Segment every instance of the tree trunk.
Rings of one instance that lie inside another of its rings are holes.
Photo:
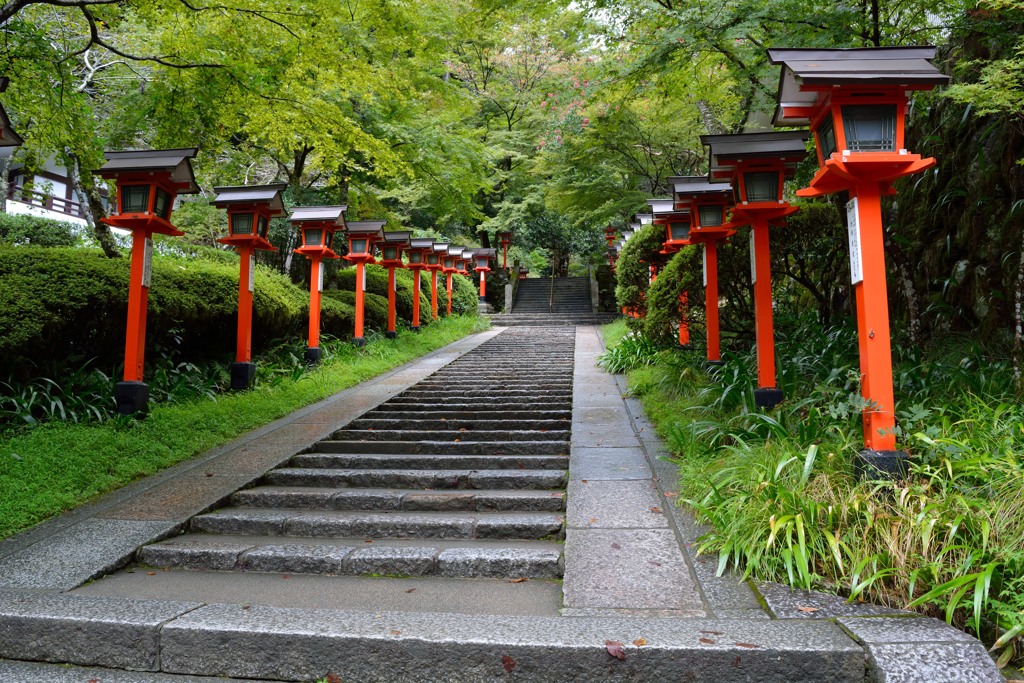
[[[65,161],[75,193],[87,200],[81,204],[84,217],[105,254],[109,258],[120,258],[121,254],[109,226],[100,220],[106,216],[106,211],[102,203],[102,199],[91,175],[82,175],[81,170],[80,159],[72,149],[66,148],[64,153]]]

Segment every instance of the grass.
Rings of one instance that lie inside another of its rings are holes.
[[[126,484],[187,459],[299,409],[487,327],[486,319],[469,316],[441,319],[417,334],[401,330],[396,340],[375,337],[361,350],[345,343],[317,369],[265,382],[246,392],[171,404],[156,404],[144,420],[124,418],[104,423],[82,423],[53,422],[6,436],[0,443],[0,538],[6,537]]]
[[[856,478],[851,464],[862,445],[856,337],[847,327],[826,330],[805,323],[778,342],[779,382],[788,399],[770,412],[757,411],[753,401],[755,363],[752,354],[725,354],[723,366],[707,371],[697,354],[650,350],[613,330],[623,341],[605,355],[628,368],[629,390],[638,397],[678,462],[680,499],[713,529],[700,540],[699,551],[718,556],[720,572],[732,567],[746,577],[832,592],[850,598],[923,611],[977,635],[996,651],[1001,666],[1021,659],[1024,624],[1024,511],[1017,502],[1024,485],[1024,410],[1013,393],[1012,374],[998,349],[986,349],[973,339],[948,339],[924,351],[897,346],[894,356],[899,446],[911,453],[911,473],[906,481],[866,481]]]

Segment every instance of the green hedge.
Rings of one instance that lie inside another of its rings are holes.
[[[475,314],[477,309],[478,295],[476,287],[469,279],[463,276],[454,276],[453,281],[453,314]],[[397,294],[396,301],[396,309],[399,320],[411,321],[412,316],[413,276],[412,271],[405,269],[396,269]],[[387,289],[387,269],[377,265],[367,266],[367,292],[383,297],[386,305]],[[430,310],[431,278],[428,273],[422,273],[420,290],[421,324],[428,324],[430,320]],[[351,298],[339,299],[345,301],[354,301],[355,267],[340,270],[335,279],[339,290],[352,293]],[[444,316],[447,308],[447,294],[445,286],[445,275],[438,273],[438,307],[440,316]],[[378,327],[370,322],[371,318],[368,310],[366,321],[367,327]],[[386,318],[379,328],[384,330]]]
[[[100,251],[82,249],[0,246],[0,340],[0,374],[33,375],[32,366],[71,365],[95,357],[101,367],[112,368],[123,360],[130,259],[107,259]],[[237,320],[238,261],[232,264],[155,255],[149,299],[147,330],[147,351],[151,353],[173,346],[187,360],[199,360],[230,352],[234,348]],[[253,342],[255,354],[272,340],[305,335],[308,318],[308,292],[292,284],[286,277],[259,266],[255,276]],[[323,331],[340,337],[351,333],[354,309],[342,301],[324,300],[321,318]]]
[[[665,226],[649,224],[636,231],[622,249],[617,262],[616,271],[617,280],[616,293],[617,306],[631,309],[642,316],[646,314],[646,296],[649,285],[650,273],[649,264],[659,256],[665,236]],[[631,327],[638,328],[642,326],[642,320],[630,319],[629,323]]]
[[[703,246],[696,245],[684,247],[671,258],[648,289],[645,302],[647,314],[643,321],[643,331],[647,338],[658,343],[670,343],[677,340],[677,330],[682,312],[679,297],[684,291],[688,293],[689,306],[686,312],[687,318],[691,325],[691,337],[700,332],[692,327],[692,322],[704,319],[700,314],[703,309],[702,256]]]
[[[15,245],[30,245],[51,247],[68,246],[73,246],[79,242],[76,232],[81,229],[68,222],[63,222],[31,215],[16,215],[0,212],[0,242]]]

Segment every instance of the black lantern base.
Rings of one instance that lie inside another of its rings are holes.
[[[365,338],[361,337],[352,337],[352,343],[357,347],[363,347],[366,343]]]
[[[756,407],[764,409],[771,409],[783,401],[784,397],[782,390],[774,387],[763,387],[755,389],[754,394]]]
[[[417,325],[418,326],[411,326],[411,330],[415,333],[419,333],[421,328]]]
[[[865,449],[859,451],[854,461],[854,470],[860,479],[890,479],[895,480],[907,478],[909,456],[905,451],[897,450],[881,450]]]
[[[486,304],[486,296],[479,296],[479,303],[484,304]]]
[[[678,351],[690,351],[694,350],[693,344],[679,344],[677,343],[674,348]]]
[[[118,413],[122,415],[133,415],[148,412],[149,392],[148,385],[139,381],[123,381],[115,384],[115,401]]]
[[[724,362],[720,360],[706,360],[705,365],[709,367],[719,367],[724,366]]]
[[[305,349],[304,358],[305,362],[310,365],[314,365],[319,363],[322,357],[322,350],[318,347],[308,347]]]
[[[249,389],[252,386],[256,369],[256,365],[251,362],[233,362],[230,367],[231,389],[236,391]]]
[[[384,336],[388,339],[395,339],[397,336],[397,332],[395,331],[386,331]]]

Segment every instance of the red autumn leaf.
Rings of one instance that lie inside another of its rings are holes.
[[[502,655],[502,664],[505,671],[510,673],[515,669],[516,663],[514,659],[507,655]]]
[[[401,631],[399,630],[392,630],[389,632],[393,635],[397,636],[401,634]]]
[[[404,591],[407,593],[412,593],[417,590],[415,589],[417,588],[411,588]]]
[[[461,433],[462,433],[469,431],[465,428],[460,428],[459,431]]]
[[[714,644],[717,642],[715,641],[707,638],[701,637],[698,641],[704,644]]]
[[[327,683],[342,683],[342,679],[334,673],[328,672],[326,678]]]
[[[644,638],[642,637],[632,641],[634,645],[638,647],[642,647],[646,645],[648,641]]]
[[[662,513],[662,508],[658,506],[654,506],[650,508],[650,512],[658,514]]]
[[[283,579],[291,579],[292,577],[292,576],[288,574],[284,574],[280,577]]]
[[[157,572],[153,571],[149,571],[151,572],[147,572],[147,575],[152,576],[157,574]]]
[[[457,438],[452,441],[457,443],[462,441],[461,440],[461,439]]]
[[[599,519],[595,517],[591,517],[588,522],[590,524],[596,523],[598,520]]]
[[[678,494],[677,492],[669,491],[665,492],[665,496],[669,498],[673,498],[677,496]]]
[[[520,583],[524,582],[529,581],[529,578],[525,577],[521,577],[519,578],[509,579],[508,582],[511,583]]]
[[[621,546],[617,543],[612,543],[611,546],[612,549],[617,549],[615,550],[621,549]]]
[[[581,483],[586,484],[588,483],[588,480],[581,480]]]
[[[626,657],[623,643],[619,641],[606,640],[606,649],[608,654],[620,660],[624,661]]]
[[[759,648],[760,646],[756,644],[745,643],[737,642],[736,645],[740,647],[751,649],[755,648]]]

